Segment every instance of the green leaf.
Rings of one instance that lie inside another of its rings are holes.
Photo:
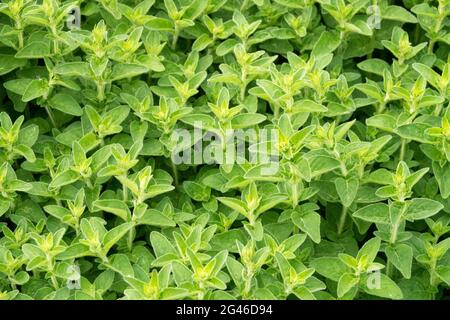
[[[111,249],[111,247],[119,241],[134,225],[133,223],[129,222],[128,223],[124,223],[108,231],[104,236],[102,240],[104,250],[107,252]]]
[[[148,209],[141,218],[137,219],[137,223],[142,224],[155,226],[164,227],[173,227],[176,225],[175,222],[157,210],[153,209]]]
[[[83,244],[77,243],[74,244],[70,246],[61,253],[57,255],[57,259],[62,260],[70,260],[76,258],[87,256],[91,256],[92,254],[89,249],[89,247]]]
[[[310,210],[296,209],[298,210],[293,211],[291,217],[294,224],[304,232],[316,243],[320,243],[321,239],[320,234],[320,226],[321,218],[319,214],[314,211]]]
[[[192,50],[199,51],[201,51],[205,49],[210,45],[213,43],[213,39],[210,38],[209,35],[205,34],[203,34],[195,40],[192,46]]]
[[[55,176],[55,177],[51,182],[49,185],[50,190],[51,189],[55,189],[63,187],[63,186],[71,184],[79,179],[79,174],[76,172],[71,170],[67,170],[63,172]]]
[[[16,58],[29,59],[41,58],[51,56],[51,52],[49,42],[39,41],[33,41],[25,46],[20,50],[17,52],[15,56]]]
[[[351,273],[345,273],[339,278],[337,290],[338,297],[342,297],[354,287],[359,283],[359,277]]]
[[[149,21],[145,23],[145,26],[151,30],[160,31],[171,31],[175,28],[173,22],[167,19],[162,18],[158,17],[152,17]]]
[[[298,101],[293,105],[292,110],[294,113],[299,112],[308,112],[312,113],[317,112],[326,112],[328,109],[322,105],[315,102],[311,100],[305,99]]]
[[[6,200],[0,200],[0,216],[1,216],[7,212],[10,207],[11,203],[10,201]]]
[[[375,203],[377,204],[372,204],[362,208],[353,213],[353,217],[369,222],[383,224],[390,224],[389,211],[389,206],[383,203]]]
[[[18,59],[11,55],[4,54],[0,54],[0,76],[8,73],[18,68],[20,68],[26,65],[27,61],[26,59]]]
[[[13,147],[13,152],[19,154],[24,157],[25,157],[27,161],[32,162],[34,162],[36,159],[35,155],[32,149],[28,146],[24,144],[20,144]]]
[[[244,202],[238,199],[225,197],[219,197],[216,199],[225,205],[238,212],[245,216],[249,215],[248,214],[248,210]]]
[[[134,271],[130,261],[128,257],[124,254],[117,254],[115,255],[114,255],[112,260],[110,264],[112,269],[123,277],[134,277]]]
[[[417,20],[415,16],[406,9],[402,7],[394,5],[389,5],[391,6],[387,6],[385,10],[383,10],[382,17],[382,19],[386,20],[401,21],[399,22],[410,23],[417,23]]]
[[[364,256],[366,257],[365,261],[367,262],[365,263],[372,263],[375,259],[380,248],[381,242],[380,238],[375,237],[365,242],[361,249],[360,249],[356,258],[359,262]]]
[[[326,32],[322,32],[320,37],[314,46],[314,47],[311,54],[314,56],[318,57],[326,55],[331,53],[338,48],[341,43],[340,38],[336,31],[324,31]]]
[[[206,186],[193,181],[184,181],[183,183],[183,187],[187,194],[193,199],[197,201],[207,201],[210,197],[211,190],[210,188]]]
[[[445,282],[449,287],[450,285],[450,266],[444,265],[438,265],[436,269],[436,273],[441,280]]]
[[[94,207],[95,208],[114,214],[119,217],[123,220],[126,221],[130,221],[131,217],[131,213],[129,209],[125,203],[123,201],[114,199],[110,199],[106,200],[97,200],[93,203]]]
[[[389,64],[386,61],[376,58],[372,59],[368,59],[361,62],[357,64],[357,67],[362,70],[366,72],[376,74],[380,76],[383,76],[384,70],[389,70],[390,68]]]
[[[156,257],[160,257],[166,254],[172,254],[177,255],[178,253],[177,251],[170,241],[162,234],[158,232],[154,231],[150,234],[150,241],[153,249],[154,249]]]
[[[137,76],[148,72],[147,68],[141,65],[135,64],[116,64],[112,69],[111,76],[110,74],[109,80],[112,81],[116,81],[122,79],[135,77]]]
[[[24,92],[22,97],[22,101],[27,102],[45,95],[48,93],[49,89],[48,83],[46,79],[41,79],[37,80],[32,80],[26,88]]]
[[[405,217],[409,220],[412,221],[424,219],[432,216],[436,214],[444,208],[444,207],[441,203],[434,200],[423,198],[415,198],[409,202]]]
[[[402,138],[417,141],[423,143],[434,143],[433,139],[431,139],[429,135],[426,134],[427,130],[430,126],[425,124],[417,123],[412,123],[414,124],[409,124],[398,127],[396,132],[397,132],[398,136],[399,134]]]
[[[429,67],[423,64],[419,63],[414,63],[412,66],[422,77],[434,87],[437,89],[441,88],[440,87],[440,76],[433,70]]]
[[[336,190],[339,196],[342,203],[345,207],[350,207],[354,200],[358,191],[359,185],[359,180],[353,177],[351,178],[344,179],[340,177],[335,180],[335,184]]]
[[[379,114],[381,115],[376,115],[371,117],[366,120],[366,124],[369,126],[375,127],[383,130],[389,132],[394,132],[397,126],[397,120],[392,116],[385,114]]]
[[[53,70],[54,73],[57,74],[65,76],[76,76],[84,78],[89,78],[91,73],[90,70],[89,64],[85,62],[67,62],[69,63],[64,63],[56,66]]]
[[[380,273],[375,273],[365,277],[361,282],[363,285],[363,290],[367,293],[376,296],[385,298],[394,299],[398,300],[403,298],[403,294],[401,290],[398,286],[394,281],[384,274]]]
[[[80,116],[84,113],[83,112],[79,104],[71,95],[60,93],[59,93],[55,95],[49,100],[49,105],[53,108],[58,110],[64,113],[69,114],[75,116]]]
[[[406,244],[398,243],[396,244],[387,246],[385,249],[385,252],[389,262],[391,262],[402,274],[408,280],[411,276],[411,271],[413,259],[413,251],[411,247]]]
[[[232,129],[238,129],[255,126],[256,125],[265,121],[267,117],[261,114],[240,114],[236,116],[231,120]]]
[[[71,216],[71,212],[67,209],[63,207],[56,205],[48,205],[44,207],[44,210],[49,214],[53,216],[62,221],[63,220],[64,220],[66,216]]]
[[[316,271],[318,273],[323,276],[332,280],[338,282],[341,276],[346,273],[350,270],[339,258],[335,257],[323,257],[319,258],[311,260],[311,265]]]
[[[440,192],[443,199],[447,199],[450,195],[450,184],[447,182],[450,181],[450,163],[445,163],[444,166],[440,166],[437,162],[433,162],[432,166],[433,168],[434,175],[438,183]]]

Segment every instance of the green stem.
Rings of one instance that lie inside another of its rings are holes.
[[[54,128],[57,128],[57,126],[52,110],[47,106],[45,106],[45,109],[49,117],[50,121]]]
[[[298,183],[295,182],[291,184],[292,190],[292,206],[294,210],[298,204]]]
[[[56,277],[53,273],[51,276],[51,280],[52,284],[56,291],[57,290],[59,289],[59,285],[57,281]]]
[[[438,285],[438,278],[436,277],[436,273],[435,271],[437,262],[436,259],[432,259],[430,267],[430,286],[435,287]]]
[[[389,241],[392,246],[396,243],[398,234],[398,229],[402,220],[405,209],[406,211],[406,206],[404,203],[401,211],[396,220],[392,226],[391,233]],[[388,259],[386,267],[386,275],[390,277],[391,276],[393,271],[393,267],[392,263]]]
[[[435,42],[434,40],[430,40],[428,48],[428,54],[432,54],[433,52]]]
[[[382,102],[384,103],[380,103],[377,111],[378,114],[382,114],[385,108],[386,104],[387,103]]]
[[[404,156],[405,156],[407,140],[403,138],[401,140],[400,153],[399,157],[399,161],[403,161],[404,160]]]
[[[132,250],[133,244],[135,233],[135,229],[133,226],[128,233],[127,243],[129,251],[131,252]]]
[[[435,110],[434,111],[434,115],[436,116],[440,116],[441,110],[442,112],[443,104],[438,104]]]
[[[341,216],[340,217],[337,230],[337,234],[340,235],[341,235],[344,229],[347,215],[348,208],[344,206],[342,206]]]
[[[240,102],[243,103],[245,99],[246,90],[247,84],[247,76],[245,71],[242,71],[242,82],[240,90]]]
[[[442,27],[442,23],[444,20],[446,16],[445,12],[445,8],[441,3],[441,1],[439,1],[438,10],[438,15],[436,19],[436,22],[435,27],[433,31],[434,31],[432,36],[433,36],[437,35],[440,31]],[[429,44],[428,48],[428,52],[429,54],[433,54],[433,51],[436,40],[432,39]]]
[[[23,30],[19,30],[18,37],[19,44],[19,48],[22,49],[24,45],[24,43]]]
[[[248,0],[243,0],[242,4],[240,8],[240,10],[241,12],[245,10],[248,4]]]
[[[172,168],[173,175],[175,186],[178,186],[179,182],[179,178],[178,171],[176,164],[171,160],[173,159],[170,159],[171,168]]]
[[[388,259],[386,267],[386,275],[389,277],[391,277],[393,272],[393,266],[391,262],[388,260],[390,259]]]
[[[416,26],[414,32],[414,43],[417,44],[419,42],[421,33],[421,29],[419,24],[416,24]]]
[[[128,198],[128,188],[124,185],[126,184],[122,184],[122,188],[123,200],[125,202],[127,202]],[[126,172],[123,176],[126,180],[127,174],[127,173]]]
[[[172,50],[175,50],[176,48],[177,43],[180,31],[178,27],[176,21],[175,24],[175,29],[174,34],[171,45]]]
[[[97,100],[99,101],[103,101],[105,98],[105,83],[101,80],[96,83],[97,87]]]
[[[278,119],[279,118],[280,110],[280,105],[277,103],[275,103],[274,106],[274,119]]]
[[[54,52],[56,55],[59,51],[59,47],[58,38],[57,28],[56,25],[52,25],[50,29],[51,29],[52,35],[54,39],[53,38]]]
[[[15,23],[15,27],[18,32],[18,35],[19,49],[22,49],[24,45],[24,40],[22,23],[20,15],[15,15],[14,18]]]
[[[242,298],[244,299],[248,299],[249,298],[249,294],[251,290],[251,281],[253,277],[252,273],[251,271],[247,269],[247,275],[245,278],[244,282],[244,286],[242,294]]]
[[[348,171],[344,162],[342,161],[340,161],[340,167],[342,175],[345,177],[348,175]]]
[[[93,189],[93,186],[91,181],[90,178],[85,178],[85,182],[87,186],[89,189]]]

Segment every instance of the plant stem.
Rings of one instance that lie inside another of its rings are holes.
[[[51,281],[53,286],[56,290],[59,289],[59,285],[57,281],[56,277],[53,273],[51,276]]]
[[[348,208],[344,206],[342,206],[341,216],[340,217],[338,226],[337,231],[338,235],[341,235],[345,226],[346,219]]]
[[[123,200],[125,202],[127,202],[128,194],[128,190],[126,186],[124,185],[126,184],[122,184],[122,188]],[[127,173],[126,172],[123,176],[126,180],[127,174]]]
[[[242,4],[241,5],[240,10],[241,12],[245,10],[248,4],[248,0],[243,0]]]
[[[179,183],[178,170],[175,163],[174,163],[171,158],[170,161],[171,166],[173,174],[173,175],[175,186],[178,186]]]
[[[171,45],[172,50],[175,50],[176,48],[177,43],[179,35],[180,32],[176,22],[175,23],[175,29],[174,34]]]
[[[243,103],[245,99],[246,90],[247,84],[246,80],[246,76],[243,75],[243,79],[242,82],[243,82],[240,89],[240,102]]]
[[[49,117],[50,121],[54,128],[57,128],[57,125],[55,120],[54,117],[52,110],[47,106],[45,106],[45,109]]]
[[[382,114],[385,108],[386,104],[387,103],[382,102],[384,103],[380,103],[379,106],[378,111],[377,109],[378,114]]]
[[[435,42],[434,40],[430,40],[428,48],[428,54],[432,54],[433,52]]]
[[[443,106],[442,104],[438,104],[435,110],[434,111],[434,115],[436,116],[440,116],[440,114],[442,110]]]
[[[345,177],[348,175],[348,171],[344,162],[342,161],[340,161],[340,167],[342,175]]]
[[[397,238],[398,234],[398,229],[402,220],[404,212],[406,208],[405,204],[403,204],[401,211],[396,220],[392,226],[391,233],[389,241],[392,245],[396,243]],[[391,276],[393,271],[393,267],[392,263],[388,259],[386,267],[386,275],[390,277]]]
[[[392,275],[393,270],[393,266],[391,262],[390,263],[389,258],[386,265],[386,275],[389,277],[393,276]]]
[[[279,117],[280,110],[280,106],[277,102],[275,105],[274,103],[274,119],[278,119]]]
[[[295,182],[291,184],[292,190],[292,206],[294,210],[298,204],[298,183]]]
[[[438,34],[440,31],[442,27],[442,23],[444,20],[446,16],[445,12],[445,8],[441,3],[441,1],[438,1],[438,16],[437,16],[434,30],[433,30],[435,34]],[[436,42],[436,40],[435,39],[431,39],[428,48],[428,53],[431,54],[433,53],[434,46]]]
[[[24,43],[23,30],[19,30],[18,37],[19,44],[19,48],[22,49],[24,45]]]
[[[96,84],[97,88],[97,100],[99,101],[103,101],[105,97],[105,92],[104,94],[105,88],[105,84],[101,79],[99,82],[98,80]]]
[[[132,227],[128,233],[127,243],[129,251],[131,252],[132,250],[134,237],[135,235],[135,229],[133,226],[133,229]]]
[[[91,181],[90,178],[86,178],[85,181],[86,184],[89,189],[93,189],[93,186]]]
[[[404,159],[405,154],[406,150],[406,146],[407,142],[406,139],[402,138],[401,140],[400,153],[399,157],[399,161],[403,161]]]
[[[251,283],[253,276],[252,272],[251,271],[247,269],[247,275],[244,280],[244,286],[242,294],[242,298],[244,299],[248,299],[249,298],[248,295],[250,293],[251,289]]]

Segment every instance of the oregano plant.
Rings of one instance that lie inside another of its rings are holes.
[[[100,0],[0,0],[0,299],[75,300],[298,300],[449,299],[450,274],[450,2],[446,0],[427,1],[355,0]]]

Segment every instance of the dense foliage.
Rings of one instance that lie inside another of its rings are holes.
[[[450,89],[450,1],[324,0],[1,0],[0,13],[0,299],[428,299],[446,299],[450,283],[450,110],[448,106]],[[221,161],[229,143],[245,147],[232,161]],[[203,149],[200,159],[178,162],[177,154]],[[228,135],[239,130],[244,133],[235,140]],[[191,138],[180,141],[180,132]],[[262,133],[267,131],[274,135],[266,139]]]

